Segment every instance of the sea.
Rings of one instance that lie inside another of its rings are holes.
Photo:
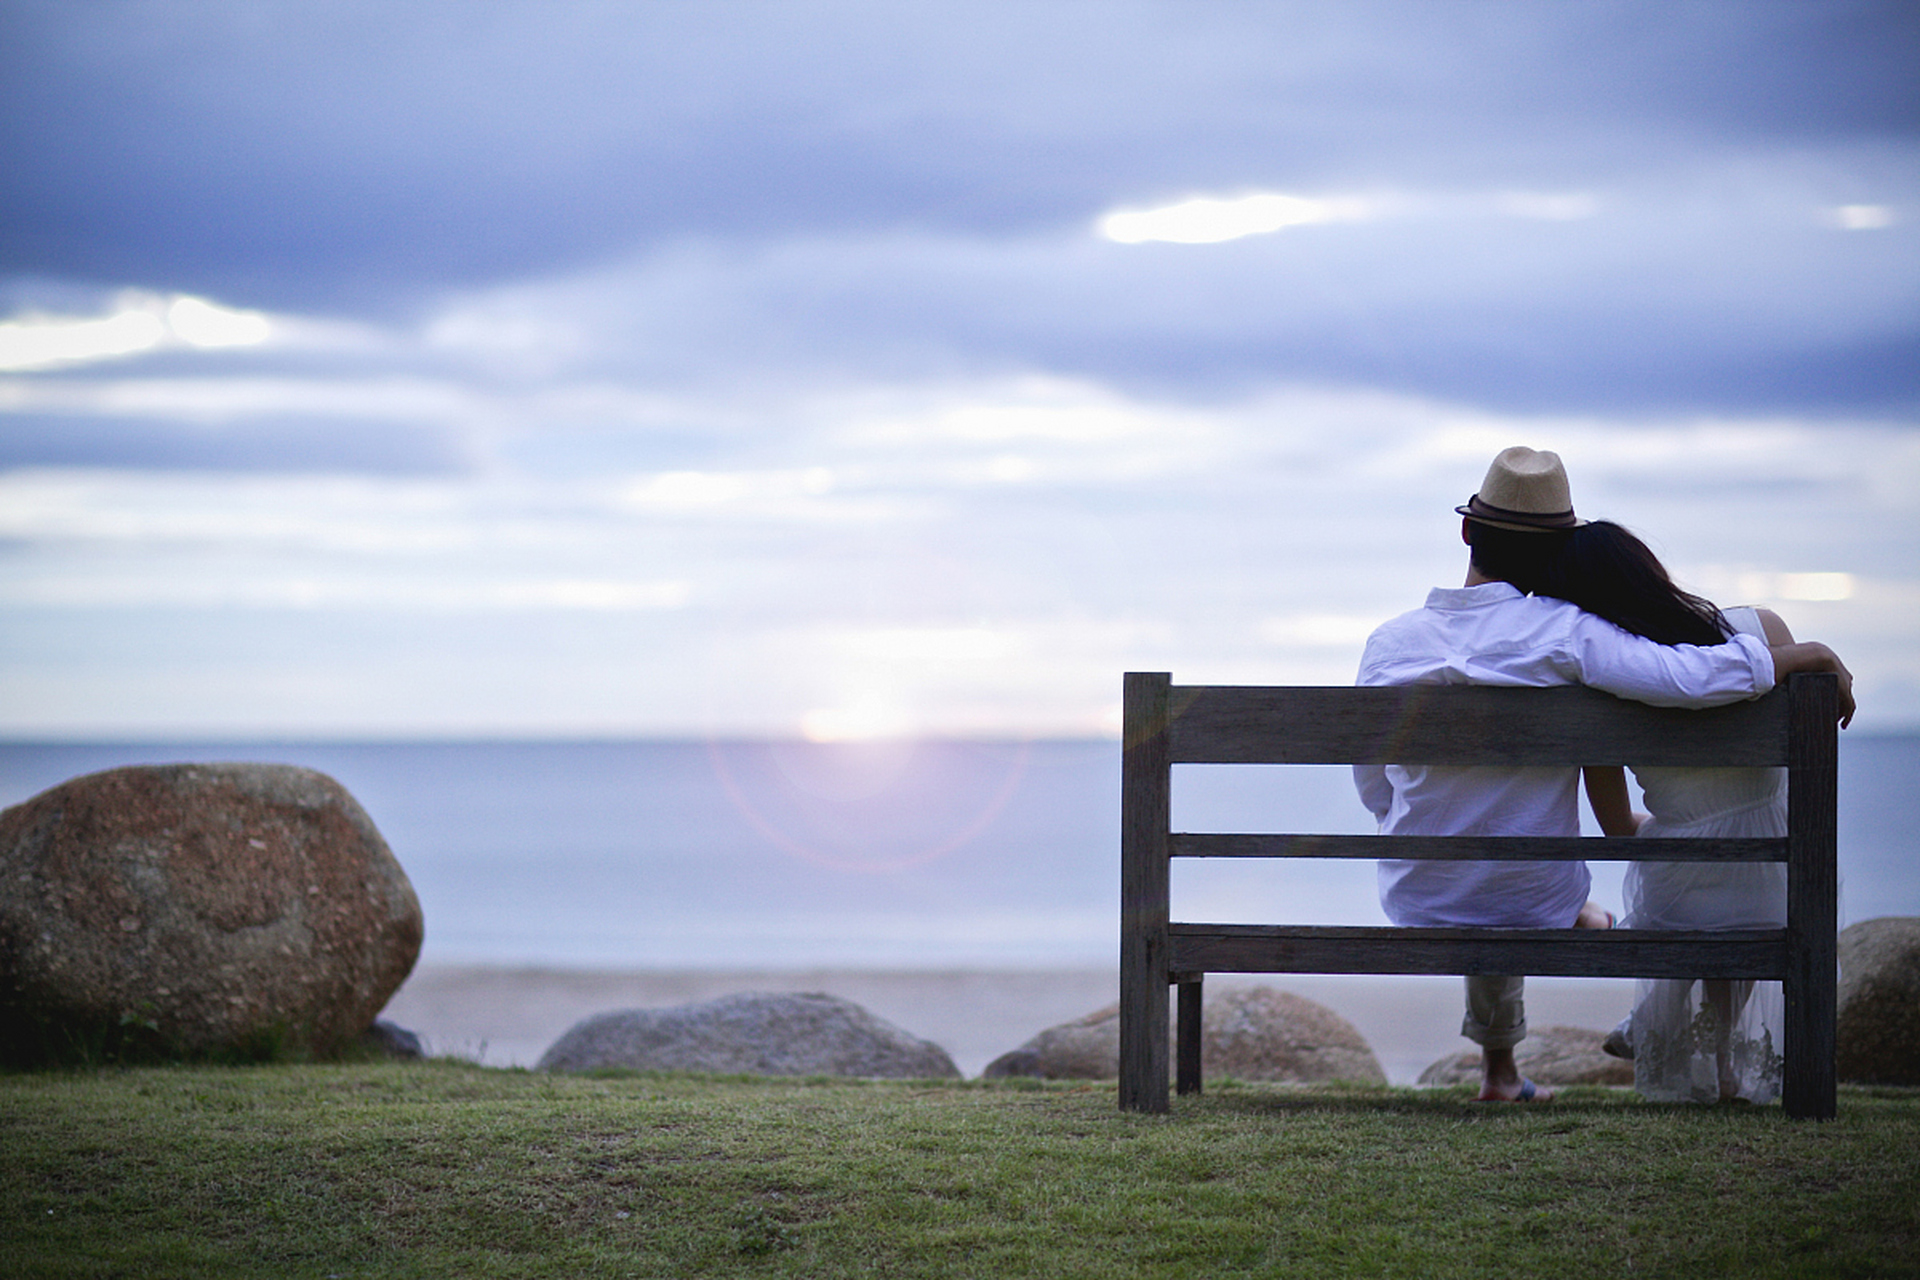
[[[802,741],[0,743],[0,805],[14,805],[72,776],[133,763],[269,761],[307,766],[337,778],[371,815],[417,890],[426,923],[423,964],[630,970],[771,969],[1081,969],[1117,963],[1120,745],[1112,740],[809,742]],[[1885,915],[1920,915],[1919,809],[1920,735],[1846,735],[1840,742],[1839,850],[1842,924]],[[1175,863],[1172,903],[1175,919],[1310,924],[1381,924],[1370,862],[1213,860]],[[1177,766],[1173,821],[1180,830],[1367,832],[1372,827],[1344,767]],[[1622,864],[1594,862],[1595,899],[1618,910]]]

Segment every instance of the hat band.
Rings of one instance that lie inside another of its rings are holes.
[[[1514,511],[1484,502],[1476,493],[1465,507],[1456,509],[1463,515],[1493,523],[1516,525],[1548,530],[1573,528],[1581,524],[1572,509],[1555,513],[1543,513]]]

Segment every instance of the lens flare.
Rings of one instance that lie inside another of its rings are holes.
[[[917,742],[901,739],[881,743],[727,742],[708,739],[708,755],[720,783],[740,816],[775,847],[805,862],[836,871],[884,875],[929,863],[954,853],[987,830],[1020,787],[1031,755],[1031,742],[975,744]]]

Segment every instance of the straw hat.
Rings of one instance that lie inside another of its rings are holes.
[[[1455,511],[1477,522],[1500,528],[1526,532],[1555,532],[1586,524],[1575,516],[1565,469],[1557,454],[1516,445],[1501,452],[1489,468],[1478,493]]]

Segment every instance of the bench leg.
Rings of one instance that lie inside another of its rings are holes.
[[[1837,851],[1835,817],[1837,801],[1836,682],[1832,675],[1790,677],[1789,692],[1793,721],[1789,750],[1788,970],[1784,981],[1785,1025],[1783,1108],[1789,1116],[1822,1120],[1836,1117],[1836,1015]]]
[[[1177,1023],[1176,1088],[1180,1095],[1199,1094],[1202,1090],[1202,1046],[1203,974],[1182,975],[1177,982]]]

